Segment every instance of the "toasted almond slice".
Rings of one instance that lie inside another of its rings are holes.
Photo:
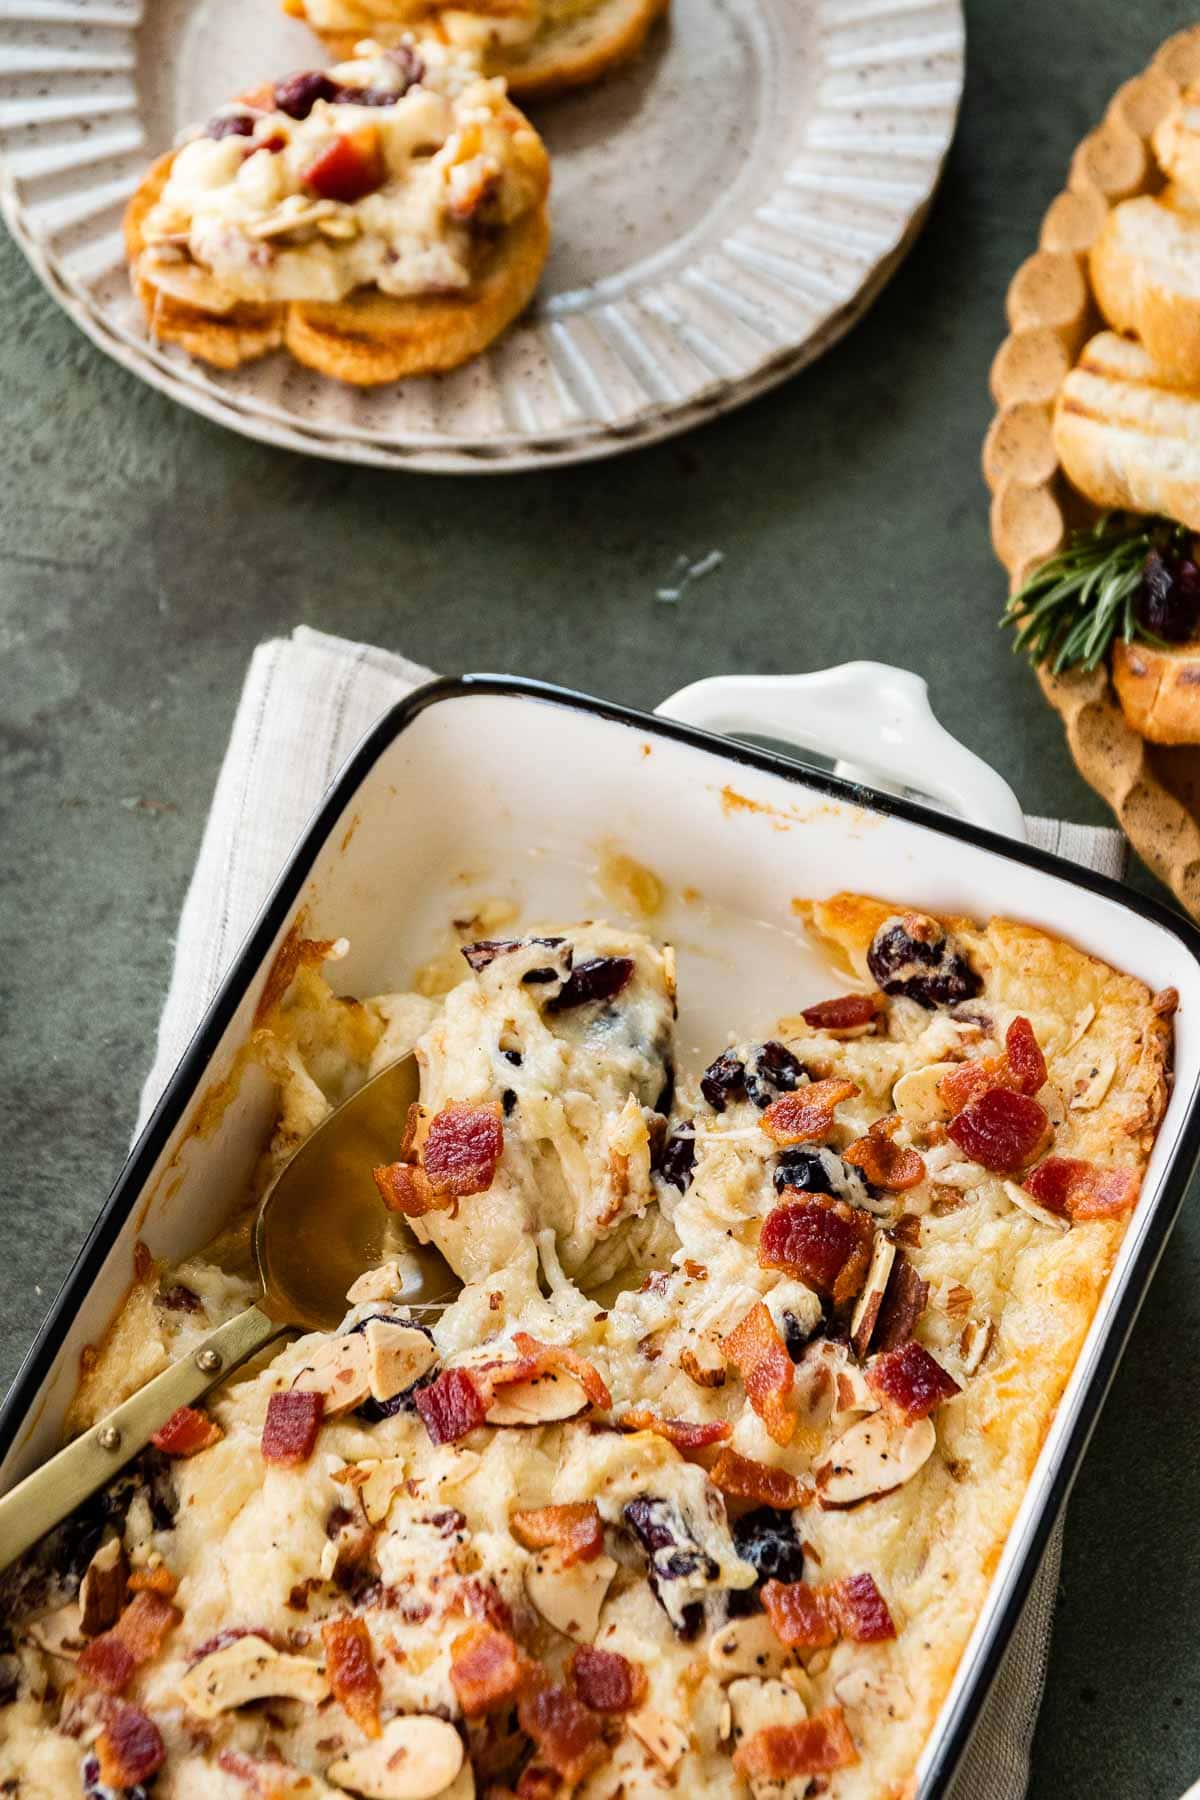
[[[892,1100],[894,1110],[904,1118],[916,1123],[932,1123],[949,1118],[950,1111],[938,1092],[940,1081],[960,1064],[950,1062],[938,1062],[910,1071],[898,1079],[893,1087]]]
[[[180,260],[169,252],[161,253],[148,248],[138,257],[136,275],[158,291],[189,306],[220,315],[231,311],[239,304],[237,296],[227,289],[205,268],[190,260]]]
[[[1096,1016],[1096,1010],[1093,1004],[1087,1003],[1076,1015],[1072,1025],[1071,1032],[1062,1050],[1063,1055],[1075,1046],[1086,1034]]]
[[[710,1666],[720,1679],[753,1676],[775,1676],[793,1659],[786,1646],[782,1644],[764,1612],[729,1621],[710,1636],[707,1655]]]
[[[864,1285],[854,1309],[851,1322],[851,1342],[860,1358],[866,1355],[878,1320],[888,1282],[896,1256],[896,1247],[883,1230],[876,1229],[874,1237],[872,1256]]]
[[[528,1598],[542,1616],[556,1629],[577,1642],[591,1645],[598,1631],[601,1610],[609,1587],[617,1570],[616,1562],[605,1555],[564,1566],[561,1550],[550,1548],[537,1554],[525,1570],[525,1587]]]
[[[682,1371],[699,1386],[707,1388],[718,1388],[723,1386],[727,1379],[727,1367],[717,1339],[708,1335],[697,1336],[693,1345],[685,1347],[679,1354],[679,1365]]]
[[[991,1346],[995,1331],[994,1321],[990,1318],[984,1319],[968,1318],[960,1335],[959,1344],[963,1372],[968,1375],[975,1373],[981,1365]]]
[[[430,1337],[415,1326],[383,1320],[370,1320],[363,1334],[366,1340],[368,1377],[371,1395],[379,1402],[388,1401],[414,1384],[437,1361],[437,1350]]]
[[[869,1664],[857,1663],[841,1675],[833,1684],[834,1695],[845,1707],[905,1718],[912,1708],[912,1697],[908,1686],[898,1674],[878,1667],[874,1660]]]
[[[37,1646],[48,1654],[75,1662],[87,1644],[82,1628],[80,1606],[75,1602],[70,1602],[44,1614],[26,1628],[28,1636]]]
[[[265,1639],[251,1633],[202,1658],[178,1682],[178,1693],[187,1709],[202,1720],[213,1720],[222,1713],[265,1698],[294,1698],[317,1706],[329,1693],[328,1682],[319,1667],[307,1658],[278,1652]]]
[[[400,1297],[404,1290],[404,1282],[397,1261],[388,1261],[361,1274],[347,1292],[347,1300],[352,1306],[371,1302],[383,1302]]]
[[[427,1715],[404,1715],[390,1720],[377,1740],[332,1762],[326,1771],[327,1779],[370,1800],[433,1800],[450,1792],[459,1800],[458,1782],[465,1762],[462,1738],[449,1722]],[[460,1791],[464,1796],[473,1792],[473,1783]]]
[[[408,1468],[407,1459],[400,1457],[357,1465],[368,1472],[359,1487],[360,1498],[368,1520],[374,1526],[386,1521],[394,1496],[406,1479]]]
[[[561,1369],[551,1369],[531,1379],[502,1386],[486,1413],[487,1423],[498,1426],[532,1426],[561,1421],[574,1417],[588,1406],[588,1399],[581,1383],[572,1375]]]
[[[890,1420],[878,1412],[856,1422],[831,1445],[823,1460],[814,1467],[819,1503],[824,1509],[842,1508],[891,1492],[911,1479],[931,1456],[937,1437],[931,1419],[923,1418],[910,1423]]]
[[[802,1724],[808,1716],[805,1702],[794,1688],[778,1679],[744,1678],[733,1682],[728,1691],[728,1699],[731,1706],[735,1738],[750,1735],[769,1726],[791,1726]]]
[[[1114,1079],[1117,1065],[1115,1054],[1105,1052],[1091,1060],[1085,1057],[1073,1082],[1073,1092],[1069,1104],[1070,1110],[1094,1110],[1102,1103]]]
[[[652,1707],[644,1707],[629,1715],[626,1722],[630,1730],[664,1769],[673,1769],[687,1752],[689,1740],[683,1730],[663,1714]]]
[[[85,1636],[93,1637],[115,1624],[124,1604],[129,1568],[121,1538],[112,1538],[97,1548],[82,1578],[79,1593],[81,1628]]]
[[[320,1393],[324,1399],[324,1414],[326,1418],[348,1411],[362,1403],[370,1393],[367,1344],[363,1333],[355,1332],[328,1338],[318,1345],[292,1383],[293,1390]]]
[[[1035,1197],[1017,1183],[1006,1179],[1003,1184],[1005,1192],[1012,1204],[1057,1232],[1064,1233],[1070,1229],[1070,1219],[1052,1212],[1041,1204]]]

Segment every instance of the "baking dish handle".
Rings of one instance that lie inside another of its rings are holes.
[[[773,676],[734,675],[704,679],[681,690],[657,706],[657,714],[722,734],[770,738],[834,760],[837,775],[889,793],[911,794],[970,822],[1024,842],[1025,820],[1014,792],[995,770],[946,731],[932,712],[926,682],[916,674],[881,663],[861,661],[803,675]]]

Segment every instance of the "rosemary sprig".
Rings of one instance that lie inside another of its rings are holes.
[[[1014,649],[1025,652],[1035,664],[1046,664],[1055,675],[1074,665],[1090,672],[1099,666],[1118,632],[1129,643],[1136,638],[1161,646],[1163,642],[1140,624],[1133,606],[1143,578],[1145,558],[1152,551],[1182,553],[1192,534],[1170,520],[1141,520],[1122,513],[1106,513],[1091,527],[1073,532],[1064,548],[1040,567],[1011,598],[1001,624],[1015,629]]]

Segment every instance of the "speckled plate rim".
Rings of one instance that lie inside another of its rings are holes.
[[[460,473],[513,471],[594,459],[665,439],[720,415],[781,383],[833,345],[867,310],[901,262],[923,224],[953,135],[962,88],[962,21],[960,0],[948,0],[957,29],[947,42],[944,0],[821,0],[819,17],[854,26],[893,12],[917,19],[925,12],[940,20],[940,35],[926,41],[941,59],[952,56],[955,90],[952,103],[932,110],[945,113],[922,196],[897,205],[890,222],[891,242],[863,267],[857,287],[829,305],[810,331],[787,343],[771,342],[759,327],[764,350],[747,370],[732,376],[711,375],[678,400],[639,405],[625,415],[574,417],[556,430],[491,430],[480,434],[372,429],[341,421],[335,426],[274,404],[261,396],[224,391],[202,367],[133,333],[95,304],[43,242],[30,221],[13,173],[0,156],[0,212],[29,262],[54,299],[101,350],[159,390],[207,418],[257,440],[332,459],[388,467]],[[70,16],[70,4],[47,8],[18,3],[0,19],[0,74],[4,73],[3,25]],[[907,116],[895,90],[888,98],[890,129]],[[920,33],[898,48],[909,58],[927,46]],[[743,322],[753,332],[754,301],[744,303]],[[879,52],[883,65],[898,58],[896,45]],[[864,125],[864,143],[879,150]],[[812,116],[825,118],[819,99]],[[840,111],[840,121],[862,117]]]
[[[1015,271],[1005,304],[1010,330],[992,363],[990,385],[997,408],[983,446],[983,472],[991,493],[991,541],[1014,589],[1063,543],[1070,524],[1091,511],[1061,470],[1051,432],[1053,407],[1061,386],[1085,341],[1104,325],[1090,290],[1086,258],[1112,207],[1156,182],[1156,162],[1149,142],[1156,124],[1183,86],[1200,81],[1200,24],[1165,40],[1145,70],[1117,90],[1100,125],[1081,142],[1073,155],[1066,187],[1052,202],[1041,224],[1038,250]],[[1192,915],[1200,918],[1200,823],[1156,773],[1149,745],[1126,723],[1106,666],[1090,674],[1037,672],[1042,691],[1063,720],[1069,747],[1081,775],[1111,808],[1138,853]]]

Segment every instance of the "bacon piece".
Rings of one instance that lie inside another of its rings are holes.
[[[758,1249],[759,1266],[782,1270],[841,1304],[859,1292],[869,1263],[874,1233],[874,1220],[870,1215],[828,1195],[808,1194],[772,1209],[763,1222]]]
[[[1017,1090],[1030,1097],[1037,1094],[1047,1080],[1047,1068],[1044,1055],[1028,1018],[1021,1016],[1012,1021],[1006,1034],[1005,1057],[1010,1079]]]
[[[841,1102],[858,1094],[860,1090],[856,1084],[843,1079],[834,1078],[815,1082],[783,1095],[766,1108],[760,1120],[761,1128],[778,1145],[790,1145],[819,1140],[828,1135],[834,1125],[834,1108]]]
[[[646,1409],[630,1408],[614,1421],[621,1429],[633,1431],[648,1430],[664,1438],[682,1452],[698,1450],[726,1440],[732,1435],[732,1425],[726,1421],[692,1422],[675,1418],[664,1418]]]
[[[780,1510],[793,1510],[804,1503],[804,1491],[795,1477],[784,1469],[763,1464],[731,1449],[724,1449],[708,1475],[712,1484],[729,1497]]]
[[[77,1666],[82,1677],[93,1686],[113,1696],[122,1693],[135,1673],[136,1663],[132,1653],[116,1634],[116,1628],[112,1628],[89,1643],[79,1657]]]
[[[596,1504],[590,1501],[519,1510],[511,1516],[510,1527],[518,1542],[528,1549],[558,1548],[564,1568],[580,1561],[592,1561],[602,1553],[604,1546],[603,1526]]]
[[[451,1649],[450,1679],[464,1714],[469,1718],[509,1707],[521,1691],[527,1679],[530,1665],[511,1635],[490,1625],[474,1624],[454,1639]]]
[[[437,1444],[457,1441],[486,1422],[486,1397],[470,1373],[463,1369],[453,1368],[440,1373],[431,1384],[416,1390],[413,1398],[431,1440]]]
[[[783,1445],[789,1442],[795,1431],[796,1415],[786,1403],[793,1387],[794,1369],[783,1341],[765,1304],[759,1301],[737,1327],[723,1339],[722,1348],[727,1358],[738,1369],[750,1404],[775,1442]]]
[[[880,995],[846,995],[817,1003],[801,1011],[806,1024],[815,1030],[833,1033],[857,1029],[869,1024],[875,1019],[883,1004]]]
[[[732,1760],[734,1769],[748,1781],[783,1782],[795,1777],[817,1775],[857,1763],[858,1757],[840,1706],[830,1706],[798,1725],[766,1727],[745,1739],[735,1752]]]
[[[423,1149],[423,1167],[434,1194],[459,1198],[483,1192],[491,1187],[503,1151],[504,1135],[500,1102],[478,1104],[451,1102],[440,1110],[430,1122]]]
[[[857,1643],[872,1643],[895,1639],[896,1628],[887,1605],[872,1576],[865,1571],[832,1582],[829,1589],[831,1609],[837,1619],[841,1637]]]
[[[878,1353],[895,1350],[912,1338],[915,1327],[928,1302],[929,1283],[922,1279],[903,1252],[898,1252],[889,1279],[873,1337],[874,1347]]]
[[[178,1579],[164,1562],[150,1567],[136,1570],[131,1573],[126,1584],[131,1593],[146,1591],[155,1593],[170,1599],[178,1589]]]
[[[125,1789],[144,1783],[162,1767],[166,1756],[165,1745],[157,1726],[145,1713],[132,1706],[121,1706],[110,1715],[95,1745],[102,1783],[108,1788]]]
[[[372,125],[338,135],[302,172],[302,180],[322,198],[345,203],[356,202],[379,187],[385,178],[386,167],[381,150],[378,128]]]
[[[827,1590],[801,1582],[785,1583],[772,1579],[765,1583],[762,1590],[763,1605],[775,1634],[784,1645],[789,1647],[822,1648],[833,1644],[838,1636],[837,1626],[830,1607],[826,1603]]]
[[[1087,1160],[1049,1156],[1024,1178],[1023,1186],[1039,1203],[1051,1211],[1076,1221],[1083,1221],[1122,1216],[1135,1206],[1140,1190],[1140,1179],[1132,1169],[1104,1167]]]
[[[871,1186],[889,1192],[901,1192],[916,1186],[925,1177],[926,1167],[919,1153],[894,1144],[892,1135],[898,1122],[890,1119],[874,1122],[866,1136],[855,1141],[842,1153],[844,1159],[859,1168]]]
[[[1049,1122],[1046,1112],[1036,1100],[1015,1090],[992,1086],[974,1100],[947,1125],[948,1135],[968,1157],[994,1172],[1019,1169],[1032,1158],[1047,1133]]]
[[[573,1653],[568,1664],[569,1674],[580,1699],[589,1710],[607,1714],[620,1713],[636,1709],[644,1700],[648,1684],[644,1669],[621,1654],[580,1645]]]
[[[544,1343],[522,1331],[516,1331],[512,1339],[517,1350],[536,1364],[531,1374],[541,1374],[554,1367],[561,1367],[578,1380],[592,1405],[606,1409],[612,1406],[611,1393],[595,1366],[568,1346]],[[527,1379],[526,1374],[513,1379]]]
[[[189,1457],[216,1444],[224,1435],[221,1427],[206,1412],[185,1405],[179,1408],[151,1438],[151,1443],[166,1454],[183,1458]]]
[[[321,1627],[326,1657],[326,1672],[333,1696],[369,1738],[378,1738],[381,1733],[380,1715],[381,1687],[369,1631],[361,1617],[327,1620]]]
[[[1047,1079],[1047,1069],[1044,1056],[1029,1020],[1021,1015],[1012,1021],[1006,1034],[1005,1050],[1002,1055],[971,1060],[948,1072],[938,1084],[939,1095],[951,1112],[958,1113],[990,1088],[1004,1088],[1031,1097],[1037,1094]]]
[[[292,1390],[273,1393],[269,1399],[261,1440],[261,1453],[264,1461],[283,1467],[296,1467],[305,1463],[313,1452],[323,1415],[324,1401],[321,1393]]]
[[[527,1687],[518,1704],[518,1722],[522,1731],[533,1740],[538,1757],[571,1787],[579,1781],[606,1756],[600,1721],[565,1687],[542,1680]]]
[[[865,1369],[868,1386],[881,1400],[910,1421],[925,1417],[938,1405],[961,1391],[960,1386],[925,1348],[913,1339],[900,1347],[872,1358]]]
[[[138,1667],[156,1655],[169,1631],[178,1623],[181,1613],[165,1597],[153,1591],[144,1591],[136,1594],[115,1625],[88,1644],[79,1657],[78,1670],[90,1684],[114,1695],[122,1692]]]
[[[513,1617],[511,1609],[493,1582],[469,1577],[462,1582],[455,1596],[454,1605],[456,1609],[501,1631],[511,1634],[513,1629]]]
[[[435,1193],[424,1170],[403,1161],[375,1167],[371,1173],[386,1209],[409,1217],[421,1217],[431,1212],[452,1209],[455,1203],[452,1195]]]
[[[949,1071],[938,1083],[938,1093],[943,1103],[952,1114],[958,1114],[972,1101],[990,1088],[1001,1084],[997,1079],[1003,1059],[989,1057],[966,1061]]]

